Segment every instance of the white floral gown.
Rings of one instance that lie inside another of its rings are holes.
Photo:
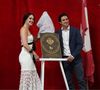
[[[41,90],[41,84],[40,79],[37,72],[35,65],[32,58],[34,56],[28,52],[23,46],[19,56],[19,61],[21,66],[21,70],[20,81],[19,90]],[[28,43],[34,42],[33,41],[33,36],[31,35],[27,37],[28,41]],[[29,45],[32,49],[32,45],[33,44]],[[21,40],[22,46],[23,44]]]

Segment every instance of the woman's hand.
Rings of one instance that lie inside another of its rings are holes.
[[[39,57],[36,53],[36,55],[34,55],[35,60],[38,61],[39,61]]]
[[[36,61],[39,61],[39,57],[35,52],[34,50],[32,53],[33,54]]]

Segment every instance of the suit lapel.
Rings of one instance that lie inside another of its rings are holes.
[[[63,41],[62,34],[62,30],[60,28],[59,35],[61,47],[62,53],[63,51]]]
[[[69,45],[72,37],[72,27],[70,25],[70,29],[69,38]]]
[[[59,38],[60,36],[61,42],[62,40],[62,30],[60,28]]]

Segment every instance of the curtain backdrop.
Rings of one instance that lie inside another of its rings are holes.
[[[20,33],[20,29],[22,25],[22,21],[24,14],[28,13],[29,12],[33,13],[35,16],[36,24],[44,11],[47,11],[52,20],[54,24],[56,32],[61,26],[59,25],[58,18],[59,14],[64,13],[68,14],[71,27],[72,26],[80,29],[81,17],[81,7],[82,3],[81,0],[0,0],[0,90],[6,89],[12,89],[12,90],[16,89],[17,90],[19,88],[20,74],[20,69],[21,69],[18,58],[21,50]],[[90,89],[100,89],[100,69],[99,71],[100,65],[100,0],[87,0],[88,17],[89,21],[90,32],[91,44],[92,48],[95,67],[94,80],[94,84],[93,86],[89,86]],[[46,62],[45,67],[45,80],[44,82],[45,86],[45,90],[58,90],[58,89],[62,90],[66,90],[66,89],[61,71],[59,66],[59,62],[53,62],[49,61],[51,62]],[[39,40],[36,44],[36,51],[40,58],[42,56],[40,42]],[[31,32],[36,37],[39,29],[35,24],[34,28],[33,26],[30,28]],[[39,76],[40,74],[41,66],[41,62],[36,62],[37,72],[38,70]],[[73,76],[76,89],[78,89],[77,81],[76,80],[75,76]]]

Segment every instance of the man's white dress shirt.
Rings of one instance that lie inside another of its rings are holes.
[[[62,32],[63,44],[63,48],[64,54],[63,52],[64,55],[62,56],[70,56],[71,54],[69,46],[69,36],[70,30],[70,26],[67,26],[69,27],[65,30],[63,30],[63,27],[61,28]]]

